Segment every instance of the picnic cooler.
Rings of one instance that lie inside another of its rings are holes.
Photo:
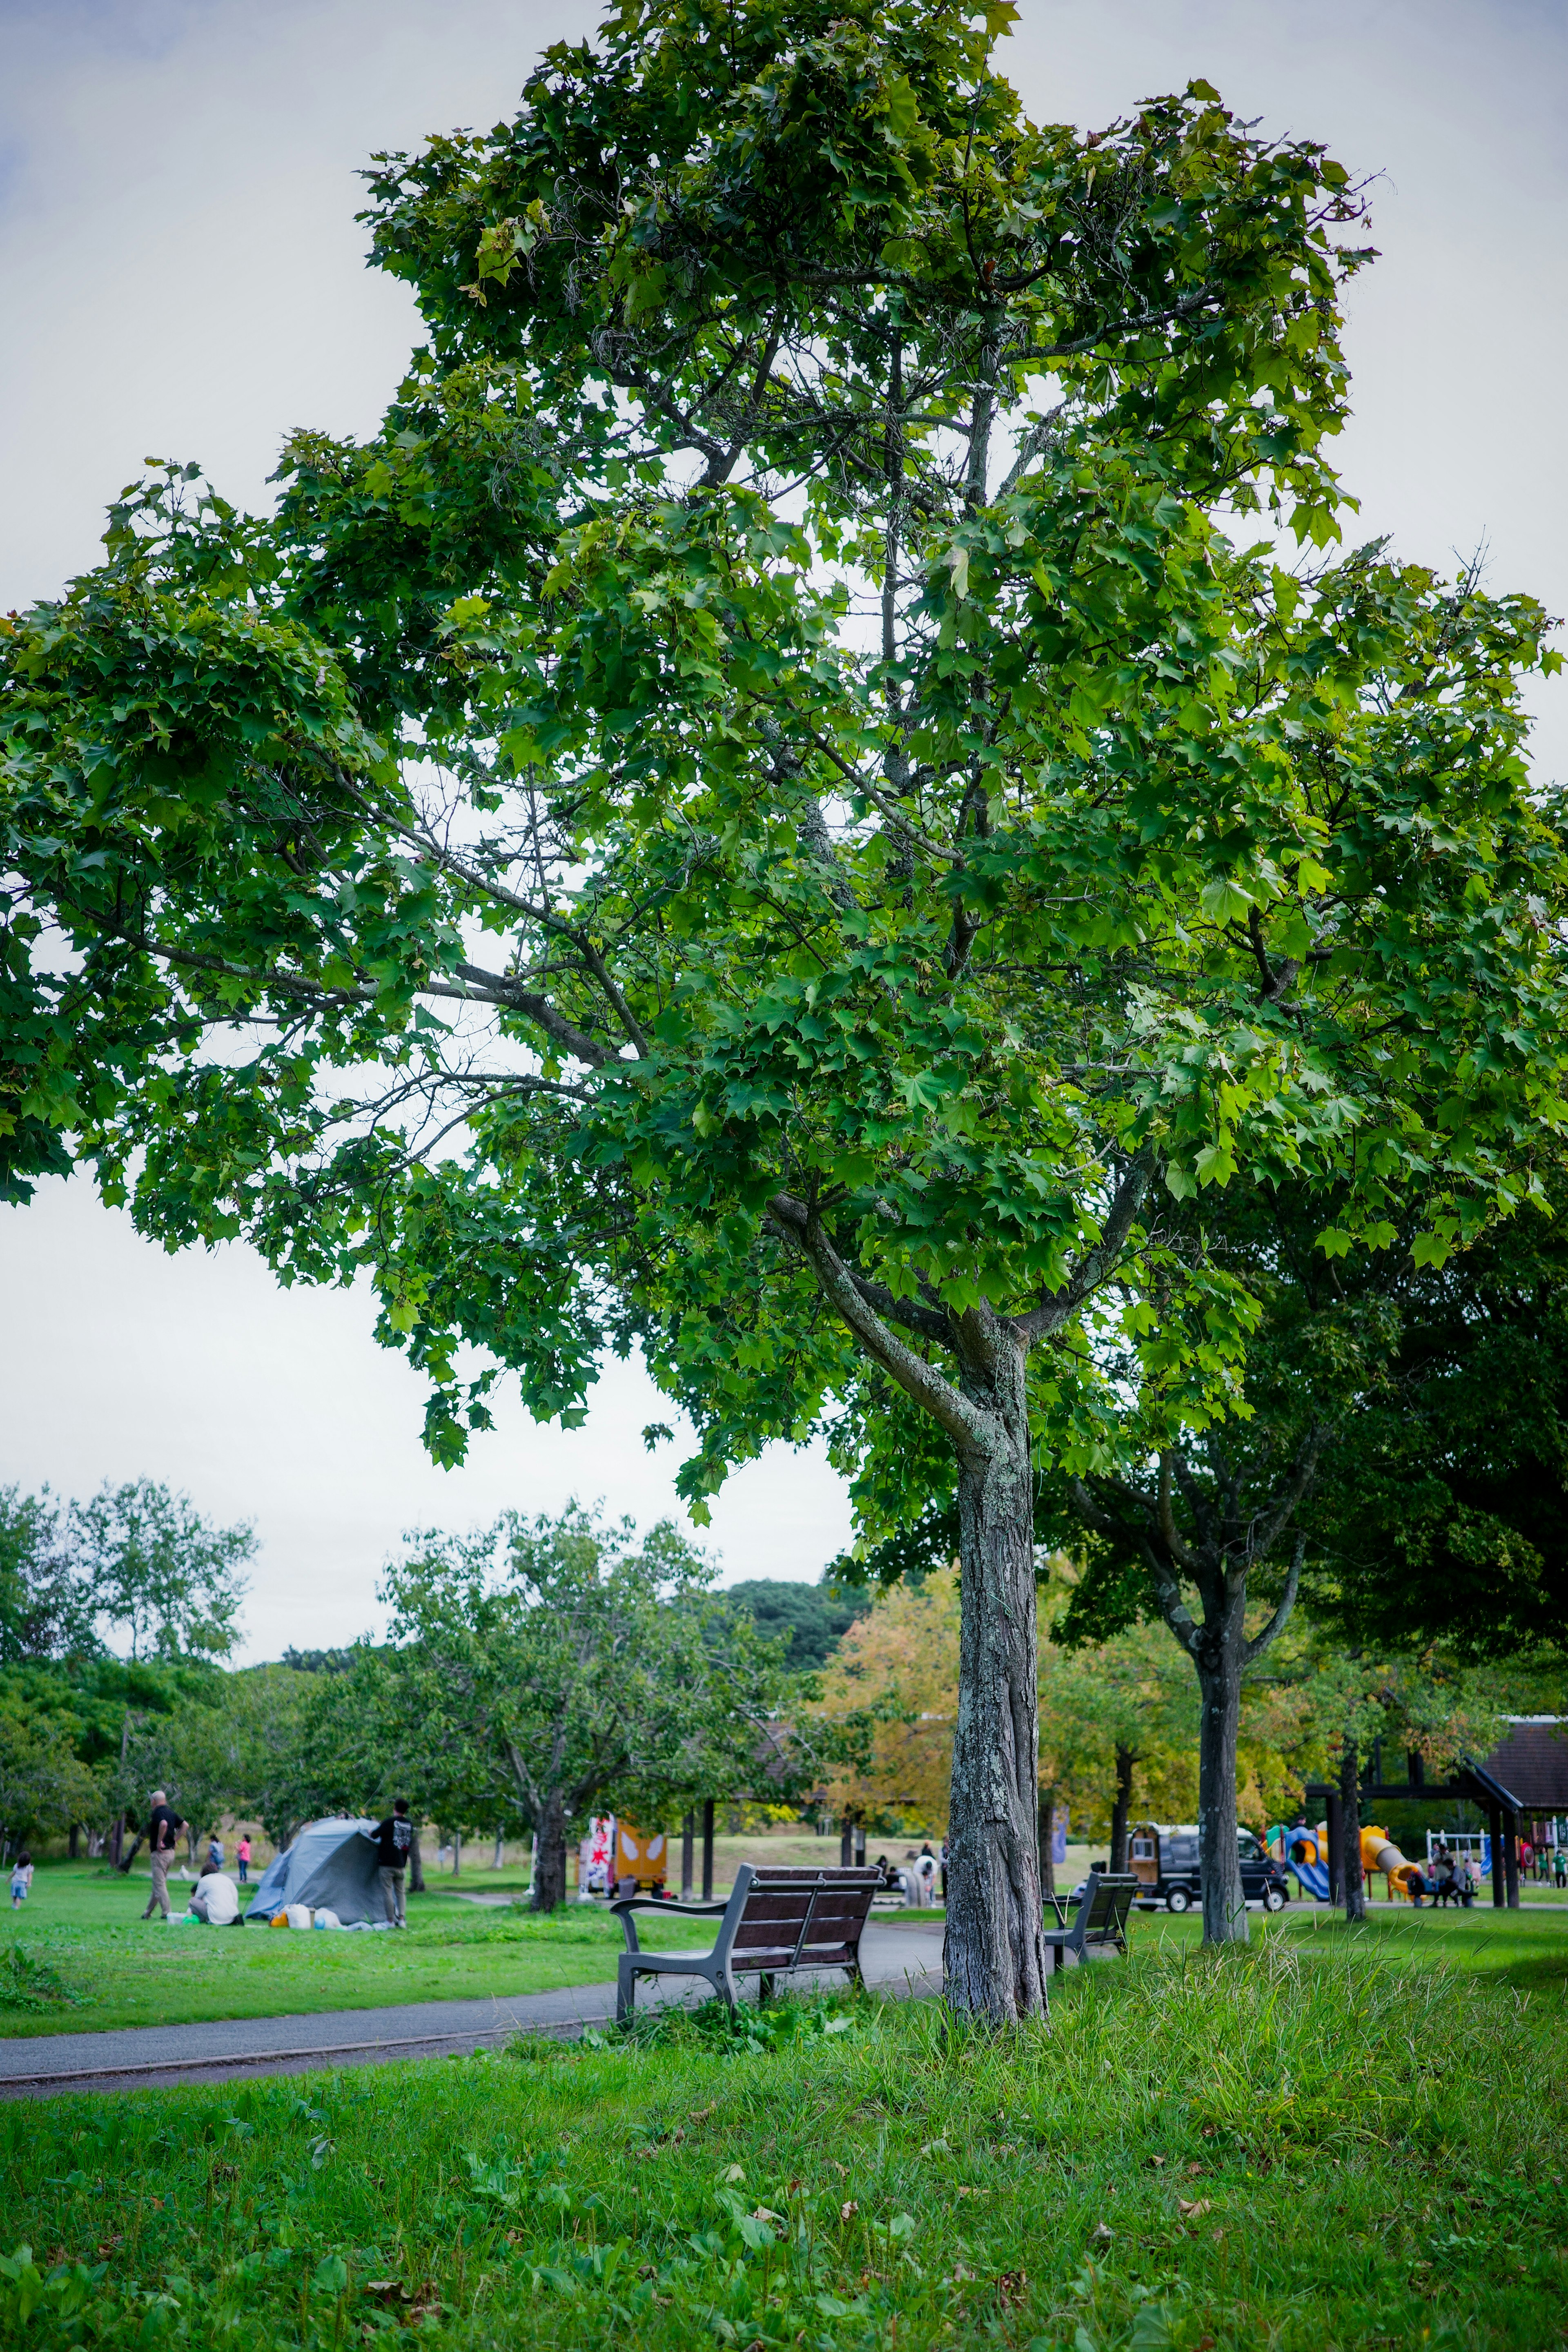
[[[331,1818],[304,1824],[286,1851],[277,1855],[258,1883],[246,1918],[259,1925],[291,1906],[332,1911],[344,1925],[380,1920],[385,1916],[378,1876],[378,1850],[374,1843],[375,1823],[364,1819]]]

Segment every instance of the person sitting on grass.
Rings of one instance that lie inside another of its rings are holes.
[[[11,1871],[11,1896],[14,1910],[20,1907],[29,1896],[34,1872],[34,1864],[29,1852],[24,1849],[18,1854]]]

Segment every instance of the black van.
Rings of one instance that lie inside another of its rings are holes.
[[[1196,1905],[1200,1896],[1198,1827],[1194,1824],[1167,1825],[1144,1822],[1132,1831],[1129,1845],[1129,1867],[1142,1883],[1135,1903],[1142,1908],[1163,1907],[1179,1915]],[[1243,1897],[1271,1913],[1280,1910],[1291,1894],[1289,1875],[1249,1830],[1237,1830]]]

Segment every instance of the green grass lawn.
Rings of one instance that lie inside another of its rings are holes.
[[[536,1918],[520,1907],[483,1908],[450,1892],[450,1881],[410,1904],[411,1927],[405,1933],[371,1936],[170,1927],[138,1917],[149,1892],[146,1878],[121,1879],[92,1864],[40,1868],[29,1905],[20,1913],[0,1912],[0,2038],[224,2018],[309,2013],[417,2001],[521,1994],[614,1980],[622,1930],[604,1911],[573,1905],[552,1919]],[[1369,1951],[1423,1966],[1444,1959],[1492,1971],[1507,1970],[1524,1987],[1541,1971],[1555,1982],[1568,1951],[1568,1916],[1545,1910],[1440,1912],[1375,1904],[1366,1930]],[[1131,1931],[1135,1949],[1176,1956],[1195,1948],[1201,1928],[1195,1915],[1173,1916],[1135,1913]],[[1327,1908],[1293,1903],[1274,1923],[1251,1916],[1253,1937],[1319,1943],[1344,1932]],[[27,1990],[37,1971],[9,1979],[5,1955],[16,1946],[52,1972],[71,2000],[32,2006]],[[655,1927],[643,1914],[643,1939],[667,1949],[706,1948],[713,1932],[706,1922],[664,1920]]]
[[[30,1902],[20,1913],[0,1912],[0,2037],[329,2011],[418,2001],[522,1994],[614,1979],[623,1937],[619,1923],[602,1911],[574,1906],[546,1920],[518,1907],[486,1909],[445,1891],[410,1899],[407,1931],[370,1935],[173,1927],[138,1917],[150,1892],[145,1877],[124,1880],[87,1864],[39,1869]],[[11,1979],[5,1962],[15,1947],[51,1971],[73,2000],[26,2006],[34,1969]],[[658,1949],[704,1948],[712,1937],[708,1923],[668,1920],[647,1928],[643,1939]]]
[[[935,2003],[785,2002],[736,2037],[699,2017],[517,2054],[8,2107],[0,2112],[0,2193],[13,2259],[0,2267],[0,2339],[30,2345],[321,2347],[615,2347],[621,2352],[688,2352],[699,2345],[900,2352],[994,2344],[1025,2352],[1324,2352],[1324,2347],[1448,2346],[1511,2352],[1562,2343],[1568,2294],[1568,1936],[1556,1921],[1420,1921],[1412,1914],[1356,1934],[1301,1918],[1215,1960],[1163,1922],[1140,1934],[1131,1958],[1058,1977],[1049,2027],[998,2039],[952,2030]]]

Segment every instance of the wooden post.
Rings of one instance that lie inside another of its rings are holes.
[[[694,1872],[695,1811],[689,1807],[682,1818],[681,1850],[681,1901],[688,1902],[691,1899]]]
[[[1518,1868],[1518,1815],[1510,1808],[1503,1812],[1505,1856],[1504,1880],[1506,1892],[1506,1908],[1520,1908],[1520,1895]]]
[[[1043,1895],[1055,1894],[1053,1847],[1054,1849],[1056,1801],[1053,1793],[1043,1794],[1038,1801],[1038,1841],[1040,1882]]]
[[[1503,1818],[1501,1807],[1494,1803],[1489,1806],[1489,1821],[1491,1852],[1492,1902],[1494,1909],[1504,1907],[1506,1903],[1505,1878],[1506,1874],[1503,1853]]]
[[[855,1866],[863,1868],[866,1864],[867,1833],[864,1821],[857,1821],[854,1832],[853,1861]]]
[[[714,1823],[715,1802],[712,1799],[704,1801],[702,1811],[702,1901],[711,1901],[713,1893]]]
[[[850,1816],[846,1812],[841,1821],[840,1851],[839,1863],[842,1867],[850,1867],[853,1846],[853,1825]]]
[[[1343,1861],[1343,1814],[1342,1802],[1339,1791],[1331,1789],[1326,1802],[1330,1902],[1336,1906],[1342,1906],[1345,1894]]]

